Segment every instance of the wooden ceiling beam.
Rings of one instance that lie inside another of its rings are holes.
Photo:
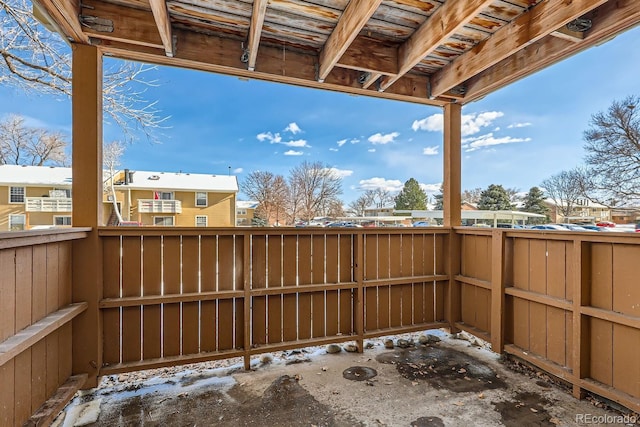
[[[607,2],[607,0],[548,0],[539,3],[513,21],[499,29],[490,37],[457,58],[434,74],[431,79],[432,96],[438,96],[478,74],[529,45],[541,39],[562,26]]]
[[[456,32],[460,28],[472,20],[485,8],[493,2],[493,0],[471,0],[469,1],[447,1],[434,12],[412,35],[399,49],[398,59],[399,67],[398,74],[394,77],[383,77],[379,90],[385,90],[389,87],[401,76],[407,73],[424,58],[435,50]]]
[[[79,18],[80,8],[80,4],[79,0],[32,0],[35,7],[53,19],[59,28],[63,31],[66,38],[78,43],[89,43],[89,37],[83,33]]]
[[[172,57],[175,55],[174,48],[171,24],[167,7],[165,0],[149,0],[151,9],[166,55]]]
[[[538,71],[567,57],[610,39],[620,33],[636,26],[640,19],[640,2],[636,0],[620,0],[609,2],[594,10],[590,15],[592,22],[592,28],[586,32],[583,41],[577,43],[554,37],[547,37],[523,49],[512,56],[503,60],[480,74],[470,79],[467,84],[464,102],[468,103],[481,98],[498,89]]]
[[[319,55],[318,81],[323,82],[341,57],[377,9],[383,0],[350,0],[333,31],[328,38]]]
[[[105,55],[125,59],[213,72],[245,78],[253,78],[261,80],[336,91],[346,93],[443,107],[448,101],[440,99],[429,99],[427,95],[428,80],[426,76],[407,74],[386,92],[379,92],[374,88],[363,88],[359,80],[361,72],[337,67],[332,70],[323,84],[317,81],[314,64],[317,64],[317,56],[289,49],[283,62],[282,47],[261,46],[258,52],[257,61],[259,65],[253,72],[246,69],[246,65],[241,60],[241,46],[237,40],[210,36],[174,28],[174,32],[182,46],[173,58],[166,57],[161,46],[156,47],[128,44],[115,40],[103,39],[99,47]]]
[[[94,0],[82,0],[82,16],[84,33],[93,38],[118,41],[156,48],[166,49],[159,32],[153,14],[147,11],[117,5]],[[96,22],[100,25],[93,25],[89,22]],[[113,28],[107,29],[101,28],[110,26]]]
[[[351,69],[383,75],[395,76],[398,72],[397,57],[398,50],[396,46],[385,45],[375,40],[364,37],[357,37],[337,62],[335,66]]]
[[[247,48],[248,50],[248,62],[247,67],[249,71],[255,70],[257,56],[262,30],[264,23],[268,1],[269,0],[254,0],[252,15],[249,31],[248,44]]]

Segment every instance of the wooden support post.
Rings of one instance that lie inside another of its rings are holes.
[[[73,320],[73,374],[89,374],[84,387],[96,387],[99,371],[102,365],[102,325],[100,311],[98,305],[102,297],[103,265],[102,244],[98,236],[97,227],[102,225],[102,81],[102,54],[95,46],[73,44],[72,66],[73,79],[72,86],[73,148],[72,152],[73,198],[72,225],[78,227],[91,227],[92,229],[87,238],[73,242],[73,303],[88,302],[88,310]]]
[[[355,248],[354,279],[357,284],[357,288],[355,310],[355,325],[357,337],[358,352],[362,353],[364,349],[364,298],[363,277],[364,255],[364,237],[362,233],[358,233],[355,237]]]
[[[568,286],[573,286],[573,369],[573,396],[579,399],[584,398],[585,392],[580,386],[581,379],[589,377],[590,353],[589,323],[585,322],[585,318],[581,313],[581,307],[590,305],[590,282],[589,278],[590,264],[590,248],[589,243],[583,241],[579,238],[573,239],[573,260],[574,282]]]
[[[250,268],[251,252],[251,233],[245,232],[243,235],[243,279],[244,301],[244,370],[251,370],[251,357],[250,353],[251,347],[251,274]]]
[[[443,179],[443,223],[445,227],[461,226],[461,105],[457,104],[447,104],[444,108],[444,161],[443,170],[444,174]]]
[[[504,277],[505,241],[505,236],[503,230],[495,228],[492,232],[492,255],[491,278],[491,339],[492,351],[501,354],[504,348],[504,328],[505,320],[504,313],[505,291]]]
[[[448,227],[461,226],[461,104],[447,104],[444,108],[444,125],[443,206],[443,226]],[[461,301],[460,290],[460,284],[455,280],[455,276],[460,273],[460,261],[461,255],[460,236],[452,229],[449,235],[446,254],[447,258],[446,264],[449,277],[446,310],[446,319],[450,324],[450,330],[452,334],[458,331],[454,324],[460,320]]]

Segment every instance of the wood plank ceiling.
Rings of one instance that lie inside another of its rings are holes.
[[[640,22],[640,0],[249,0],[34,0],[34,4],[49,23],[71,42],[97,45],[108,56],[210,71],[238,76],[433,105],[443,105],[451,102],[468,103],[577,52],[610,39]]]

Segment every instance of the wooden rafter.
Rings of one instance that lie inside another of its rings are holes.
[[[438,96],[478,74],[527,46],[541,39],[567,23],[604,4],[607,0],[549,0],[539,3],[530,10],[495,32],[491,37],[460,56],[434,74],[431,80],[431,86],[432,96]]]
[[[464,102],[471,102],[515,81],[544,68],[568,56],[591,47],[620,33],[635,26],[640,19],[640,3],[636,0],[622,0],[624,1],[609,2],[595,10],[592,15],[593,24],[591,29],[586,33],[582,42],[577,43],[554,37],[548,37],[523,49],[516,54],[496,64],[468,81],[466,94]],[[526,63],[526,67],[521,66]]]
[[[401,76],[405,74],[456,32],[460,28],[470,21],[483,9],[493,2],[493,0],[473,0],[464,2],[458,1],[447,1],[432,14],[399,49],[398,57],[399,69],[396,77],[387,76],[382,79],[379,90],[385,90],[394,83]]]
[[[78,43],[89,43],[89,37],[83,33],[79,18],[80,9],[79,0],[33,0],[34,5],[54,20],[58,27],[63,31],[66,37]]]
[[[173,57],[175,53],[174,50],[173,38],[170,20],[165,0],[149,0],[150,5],[157,28],[164,47],[165,53],[168,57]]]
[[[337,24],[320,53],[319,60],[318,81],[323,82],[327,77],[340,58],[382,2],[382,0],[351,0],[345,9]]]
[[[258,50],[268,2],[268,0],[256,0],[254,1],[248,40],[248,62],[247,67],[249,71],[253,71],[255,69]]]

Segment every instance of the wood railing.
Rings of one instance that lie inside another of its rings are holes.
[[[104,352],[102,374],[243,355],[247,367],[252,355],[278,350],[353,340],[362,345],[365,338],[444,326],[444,295],[449,276],[444,270],[444,251],[449,229],[195,229],[191,228],[115,229],[100,229],[104,258],[104,291],[99,305],[103,315]]]
[[[41,406],[65,384],[67,392],[71,395],[83,384],[82,378],[71,378],[72,329],[71,320],[86,309],[87,303],[71,304],[71,293],[71,240],[86,237],[86,229],[55,230],[0,233],[0,327],[0,426],[21,425],[34,414],[36,420]]]
[[[640,257],[640,236],[625,233],[551,232],[503,230],[476,230],[468,228],[456,228],[461,250],[461,267],[455,278],[460,291],[460,317],[451,320],[454,325],[489,340],[496,352],[504,351],[526,360],[572,384],[577,398],[587,390],[620,403],[636,412],[640,411],[640,367],[638,356],[640,348],[640,282],[636,265]]]

